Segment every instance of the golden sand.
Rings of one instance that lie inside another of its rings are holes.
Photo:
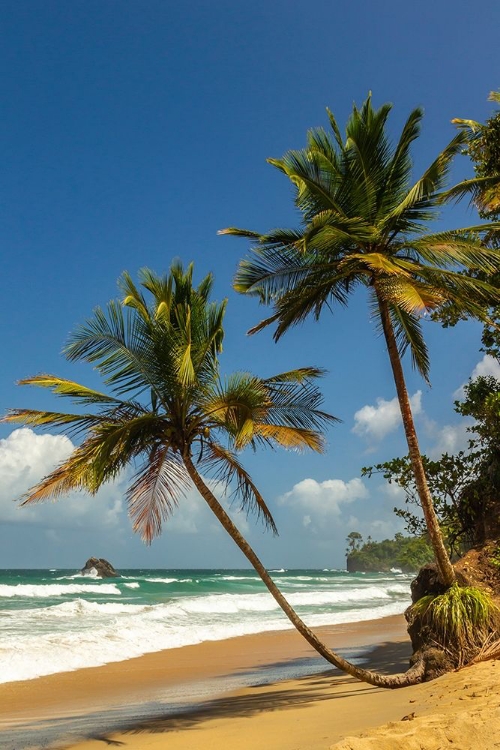
[[[0,733],[13,725],[39,729],[41,744],[46,723],[79,720],[81,741],[68,736],[63,722],[57,740],[74,750],[101,750],[109,744],[131,750],[257,750],[441,750],[449,747],[455,750],[492,750],[500,747],[500,711],[498,703],[500,664],[488,662],[445,676],[434,682],[394,691],[373,688],[331,670],[308,677],[245,688],[207,697],[186,713],[161,710],[164,696],[187,689],[201,679],[214,680],[222,692],[225,684],[249,671],[263,677],[276,671],[276,666],[315,658],[315,654],[294,631],[281,631],[169,650],[118,663],[22,682],[0,685]],[[371,622],[322,629],[322,635],[332,648],[378,644],[369,657],[369,667],[389,672],[405,670],[410,651],[402,616]],[[148,715],[147,707],[155,701],[155,716]],[[138,705],[145,708],[142,718],[137,712]],[[126,721],[136,715],[131,726]]]

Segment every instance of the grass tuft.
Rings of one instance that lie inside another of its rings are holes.
[[[412,616],[421,619],[422,624],[429,627],[438,646],[452,655],[459,665],[466,663],[477,654],[493,636],[500,637],[500,609],[486,592],[474,587],[464,587],[454,584],[443,594],[437,596],[429,595],[422,598],[413,605]]]

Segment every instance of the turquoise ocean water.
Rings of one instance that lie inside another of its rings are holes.
[[[287,629],[292,627],[254,572],[249,570],[120,570],[121,578],[103,580],[82,575],[72,570],[0,570],[0,682],[11,682],[74,669],[125,660],[142,654],[201,642],[266,631]],[[373,619],[403,612],[409,602],[409,577],[396,572],[385,574],[352,574],[336,570],[281,570],[270,572],[277,584],[307,623],[312,626],[327,625]]]

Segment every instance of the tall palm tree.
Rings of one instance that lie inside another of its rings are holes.
[[[423,673],[420,665],[404,675],[389,677],[358,668],[325,646],[294,611],[212,491],[204,476],[207,472],[227,486],[232,484],[243,508],[257,513],[268,527],[276,531],[273,517],[257,488],[235,454],[247,445],[276,445],[294,449],[323,450],[322,428],[334,418],[320,409],[322,397],[313,380],[323,373],[315,368],[302,368],[263,379],[242,372],[221,381],[217,357],[222,347],[225,303],[208,302],[213,279],[208,275],[196,289],[192,285],[193,265],[184,272],[181,265],[174,264],[168,277],[160,277],[145,269],[141,273],[141,285],[149,294],[147,298],[126,273],[120,280],[124,300],[109,303],[107,313],[97,307],[91,320],[75,331],[66,349],[67,358],[93,363],[110,389],[112,396],[54,375],[40,375],[22,380],[22,384],[42,386],[81,405],[96,407],[96,413],[71,413],[20,409],[10,410],[3,421],[37,427],[58,427],[71,436],[84,436],[68,459],[26,493],[24,505],[62,496],[73,490],[85,490],[92,494],[126,467],[133,464],[136,473],[126,495],[134,529],[149,543],[157,534],[191,481],[261,578],[280,607],[303,636],[326,660],[353,676],[376,685],[392,688],[418,681]]]
[[[370,95],[359,110],[355,105],[343,138],[334,116],[328,111],[331,133],[319,128],[309,132],[306,149],[288,152],[283,158],[268,160],[291,180],[295,190],[295,202],[303,218],[299,229],[277,229],[265,234],[232,227],[219,232],[251,238],[253,245],[250,256],[240,262],[235,281],[235,290],[258,296],[262,304],[273,304],[275,313],[252,329],[251,333],[276,322],[275,341],[292,326],[312,314],[318,319],[325,306],[347,305],[350,294],[361,286],[367,289],[372,313],[384,335],[393,373],[416,484],[440,576],[445,586],[455,582],[455,575],[444,544],[424,472],[401,361],[408,348],[414,365],[428,381],[429,359],[421,328],[421,316],[453,302],[464,313],[484,318],[484,306],[500,293],[488,284],[460,273],[465,267],[490,272],[500,268],[499,254],[484,247],[481,238],[492,226],[482,225],[433,233],[427,229],[444,199],[444,186],[453,157],[461,150],[467,137],[459,132],[416,182],[412,182],[410,148],[419,133],[422,111],[415,108],[406,122],[396,145],[390,144],[384,128],[392,105],[373,108]]]

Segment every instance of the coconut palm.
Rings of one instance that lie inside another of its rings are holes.
[[[453,302],[463,313],[484,318],[484,304],[499,298],[499,291],[460,272],[470,267],[490,273],[500,267],[499,253],[484,248],[481,238],[492,226],[482,225],[431,233],[427,228],[443,201],[443,190],[453,157],[462,149],[467,137],[459,132],[416,182],[412,182],[411,144],[418,137],[422,111],[418,108],[411,113],[395,146],[389,142],[385,129],[391,105],[374,110],[370,96],[359,110],[355,105],[343,138],[334,116],[328,111],[331,134],[322,129],[310,130],[306,149],[288,152],[283,158],[268,160],[291,180],[295,190],[295,202],[303,219],[298,229],[277,229],[265,234],[230,227],[220,232],[253,239],[251,255],[240,262],[235,281],[235,290],[258,296],[262,303],[274,305],[274,313],[254,328],[251,333],[276,322],[275,341],[291,327],[313,314],[317,319],[325,307],[347,305],[350,295],[361,286],[367,290],[371,310],[384,336],[392,368],[417,489],[441,579],[450,586],[456,578],[445,547],[424,472],[402,366],[402,356],[409,349],[414,365],[428,381],[429,359],[421,328],[421,316]]]
[[[475,204],[481,217],[487,219],[498,219],[500,215],[500,110],[497,110],[492,117],[487,120],[485,124],[469,119],[456,118],[451,121],[459,128],[463,130],[467,137],[467,147],[465,151],[473,161],[476,174],[476,178],[471,180],[465,180],[452,188],[449,192],[450,197],[458,198],[468,194]],[[491,91],[488,100],[500,104],[500,91]],[[498,236],[492,236],[491,240],[496,241],[498,247],[499,240]]]
[[[222,381],[219,375],[218,355],[222,347],[225,303],[208,302],[213,279],[209,275],[194,289],[192,265],[185,271],[176,263],[165,278],[143,269],[140,282],[147,295],[137,287],[126,273],[121,277],[122,302],[110,302],[106,312],[97,307],[92,318],[74,332],[65,351],[68,359],[92,362],[111,391],[110,395],[53,375],[40,375],[22,380],[22,384],[44,387],[83,406],[95,407],[95,414],[12,409],[3,420],[34,427],[60,427],[66,434],[83,438],[68,459],[28,492],[22,505],[62,496],[76,489],[95,494],[103,483],[114,478],[130,464],[136,471],[126,495],[134,530],[148,543],[156,536],[191,482],[262,579],[267,588],[295,627],[322,656],[347,673],[376,685],[395,687],[419,680],[422,670],[418,667],[401,676],[389,677],[358,668],[325,646],[293,610],[213,492],[206,475],[216,478],[225,488],[232,484],[244,510],[256,512],[267,526],[276,531],[274,521],[264,499],[235,454],[246,446],[282,446],[289,449],[322,451],[324,443],[322,428],[334,418],[320,409],[322,397],[313,381],[323,373],[315,368],[302,368],[263,379],[247,373],[237,373]]]

